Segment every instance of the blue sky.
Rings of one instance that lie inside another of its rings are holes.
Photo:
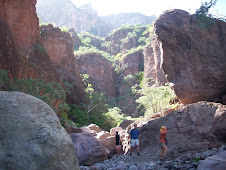
[[[87,3],[91,3],[94,10],[98,12],[99,15],[104,15],[115,14],[125,12],[123,13],[132,12],[139,12],[146,15],[155,15],[159,16],[163,11],[176,8],[178,9],[182,9],[192,14],[192,13],[196,12],[194,11],[199,8],[202,2],[208,2],[211,0],[158,0],[72,0],[73,3],[78,7],[83,4]],[[216,6],[212,8],[211,9],[211,13],[226,16],[226,0],[218,0]]]

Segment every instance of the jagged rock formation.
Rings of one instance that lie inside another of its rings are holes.
[[[96,12],[91,9],[80,9],[75,6],[71,1],[72,0],[38,0],[37,5],[37,13],[42,23],[51,23],[57,26],[66,26],[69,28],[74,28],[76,32],[87,31],[91,32],[96,35],[103,36],[104,36],[111,31],[110,27],[106,24],[103,21],[98,15]]]
[[[208,101],[212,101],[217,98],[221,98],[226,90],[226,80],[225,76],[226,72],[226,45],[225,41],[226,33],[226,23],[215,19],[207,19],[205,23],[197,19],[195,15],[190,16],[187,12],[180,10],[173,10],[165,13],[159,17],[155,24],[155,31],[156,37],[154,41],[154,48],[160,49],[160,53],[156,54],[162,59],[162,67],[168,81],[174,83],[174,91],[182,103],[188,104],[203,100]]]
[[[67,95],[67,103],[72,104],[76,104],[78,105],[84,101],[85,92],[84,89],[84,83],[82,82],[76,60],[74,56],[74,45],[73,40],[70,35],[69,33],[63,32],[58,28],[55,28],[50,24],[46,26],[41,26],[41,28],[42,42],[50,57],[50,58],[54,65],[59,75],[62,82],[67,82],[72,85],[72,87]],[[76,35],[74,33],[74,39]]]
[[[51,23],[57,26],[66,26],[69,28],[74,28],[76,32],[87,31],[99,36],[105,36],[109,33],[114,29],[126,24],[131,25],[140,24],[144,25],[152,23],[156,17],[154,16],[146,16],[139,13],[130,13],[126,14],[122,13],[122,14],[106,16],[104,17],[98,16],[97,12],[93,10],[90,4],[82,7],[78,8],[69,0],[38,0],[37,5],[37,12],[40,19],[42,23]]]
[[[91,53],[82,54],[78,56],[76,56],[77,60],[81,74],[88,74],[89,76],[89,80],[91,83],[94,89],[98,92],[100,92],[104,94],[109,97],[114,97],[116,92],[116,88],[114,76],[113,63],[107,59],[102,56],[102,55],[98,53],[93,52]]]
[[[141,49],[138,50],[133,52],[134,53],[128,54],[123,58],[122,62],[120,62],[120,66],[123,68],[122,72],[122,76],[125,77],[128,75],[134,75],[140,72],[141,71],[143,71],[144,67],[144,61],[143,50]]]
[[[127,54],[119,64],[122,69],[122,71],[119,76],[118,81],[118,96],[125,96],[125,100],[121,101],[119,104],[119,105],[123,112],[128,114],[129,115],[136,117],[138,116],[137,113],[137,108],[136,110],[137,105],[135,100],[136,100],[132,94],[131,96],[131,87],[138,83],[136,79],[134,78],[129,78],[128,80],[124,79],[128,76],[133,76],[137,74],[141,71],[143,71],[143,65],[144,63],[143,50],[141,49],[129,54]]]
[[[39,28],[38,19],[36,14],[36,10],[35,6],[36,0],[28,1],[30,0],[21,1],[5,0],[0,1],[0,23],[1,27],[0,34],[0,58],[1,62],[0,65],[0,69],[3,69],[9,71],[10,77],[25,78],[44,78],[45,80],[52,81],[57,80],[56,72],[55,71],[47,53],[46,52],[41,43],[41,38]]]
[[[106,49],[102,49],[105,51],[106,51],[112,55],[116,55],[117,54],[121,51],[121,47],[120,47],[122,43],[121,40],[127,37],[128,33],[133,31],[133,29],[131,28],[126,28],[122,29],[119,29],[115,31],[111,34],[109,34],[106,38],[105,36],[105,41],[106,41],[110,42],[110,46]]]
[[[35,97],[19,92],[0,92],[0,141],[0,165],[1,169],[53,169],[51,170],[58,169],[79,169],[79,164],[74,151],[72,140],[65,130],[61,125],[56,113],[45,103]]]
[[[74,48],[79,48],[80,45],[81,47],[82,43],[80,39],[75,31],[75,29],[73,28],[71,29],[70,30],[69,28],[68,33],[71,35],[74,46]]]
[[[162,60],[160,53],[161,53],[158,45],[154,45],[154,50],[151,45],[147,45],[144,49],[143,51],[144,57],[144,78],[151,78],[151,80],[150,85],[161,86],[159,85],[163,85],[168,82],[167,81],[164,73],[162,67]]]
[[[172,112],[165,117],[153,120],[144,125],[140,128],[141,138],[141,144],[143,152],[146,152],[155,155],[160,155],[159,139],[160,133],[159,131],[162,125],[167,126],[168,152],[168,157],[175,157],[187,153],[192,153],[201,152],[211,148],[222,146],[225,141],[226,143],[226,134],[222,131],[226,131],[226,109],[225,105],[218,104],[214,103],[200,102],[199,103],[191,104],[183,107],[177,110]]]

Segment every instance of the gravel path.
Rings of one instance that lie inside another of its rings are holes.
[[[120,156],[113,155],[111,159],[105,160],[104,162],[98,163],[90,167],[86,166],[80,166],[80,170],[166,170],[170,169],[175,170],[193,170],[197,169],[197,167],[202,161],[208,157],[215,155],[221,152],[226,151],[226,146],[223,146],[219,148],[214,148],[210,150],[206,151],[202,153],[198,153],[191,155],[186,155],[175,158],[175,159],[163,161],[159,161],[159,157],[150,155],[142,152],[140,156],[135,153],[132,154],[132,156],[128,154],[126,155],[121,154]]]

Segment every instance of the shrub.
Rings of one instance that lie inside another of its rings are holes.
[[[149,83],[144,83],[142,88],[139,90],[137,90],[137,93],[142,96],[138,98],[140,99],[135,100],[146,109],[146,111],[145,115],[152,115],[155,113],[163,111],[165,109],[170,108],[170,100],[174,98],[175,96],[175,95],[169,84],[167,84],[164,86],[155,87],[151,87],[147,84]]]
[[[74,54],[78,59],[81,55],[85,55],[89,53],[97,53],[101,55],[105,58],[111,61],[113,61],[113,55],[112,57],[109,53],[96,49],[98,48],[92,47],[93,48],[83,47],[79,47],[79,50],[78,51],[74,51]]]
[[[3,70],[0,69],[0,88],[4,88],[2,87],[7,84],[9,82],[8,73],[7,71]]]
[[[69,28],[68,30],[67,26],[63,25],[64,26],[60,27],[61,31],[64,32],[68,32]]]
[[[52,107],[54,111],[58,112],[58,114],[63,117],[61,118],[67,119],[67,113],[69,109],[69,108],[65,101],[66,100],[66,96],[64,88],[58,83],[54,82],[45,82],[44,80],[34,79],[20,79],[14,78],[10,84],[7,74],[7,71],[3,70],[0,70],[0,90],[13,91],[17,91],[26,93],[36,97],[42,100],[47,103],[50,107]],[[4,88],[2,87],[7,83],[9,84]]]

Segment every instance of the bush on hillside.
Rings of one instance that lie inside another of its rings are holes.
[[[8,78],[7,71],[3,70],[0,70],[0,82],[2,82],[2,88],[5,84],[5,88],[0,90],[13,91],[17,91],[26,93],[36,97],[42,100],[48,104],[55,111],[61,116],[66,119],[67,119],[67,115],[66,113],[68,112],[69,108],[65,101],[66,100],[66,96],[64,88],[58,83],[54,82],[45,82],[44,80],[38,79],[20,79],[14,78],[11,82],[7,81],[9,80]],[[7,85],[6,87],[6,83],[8,83]]]
[[[93,48],[85,47],[79,47],[79,50],[78,51],[74,51],[74,55],[78,58],[82,55],[85,55],[91,53],[97,53],[104,57],[105,58],[111,61],[113,61],[113,57],[108,53],[97,49],[98,48],[92,47]]]

